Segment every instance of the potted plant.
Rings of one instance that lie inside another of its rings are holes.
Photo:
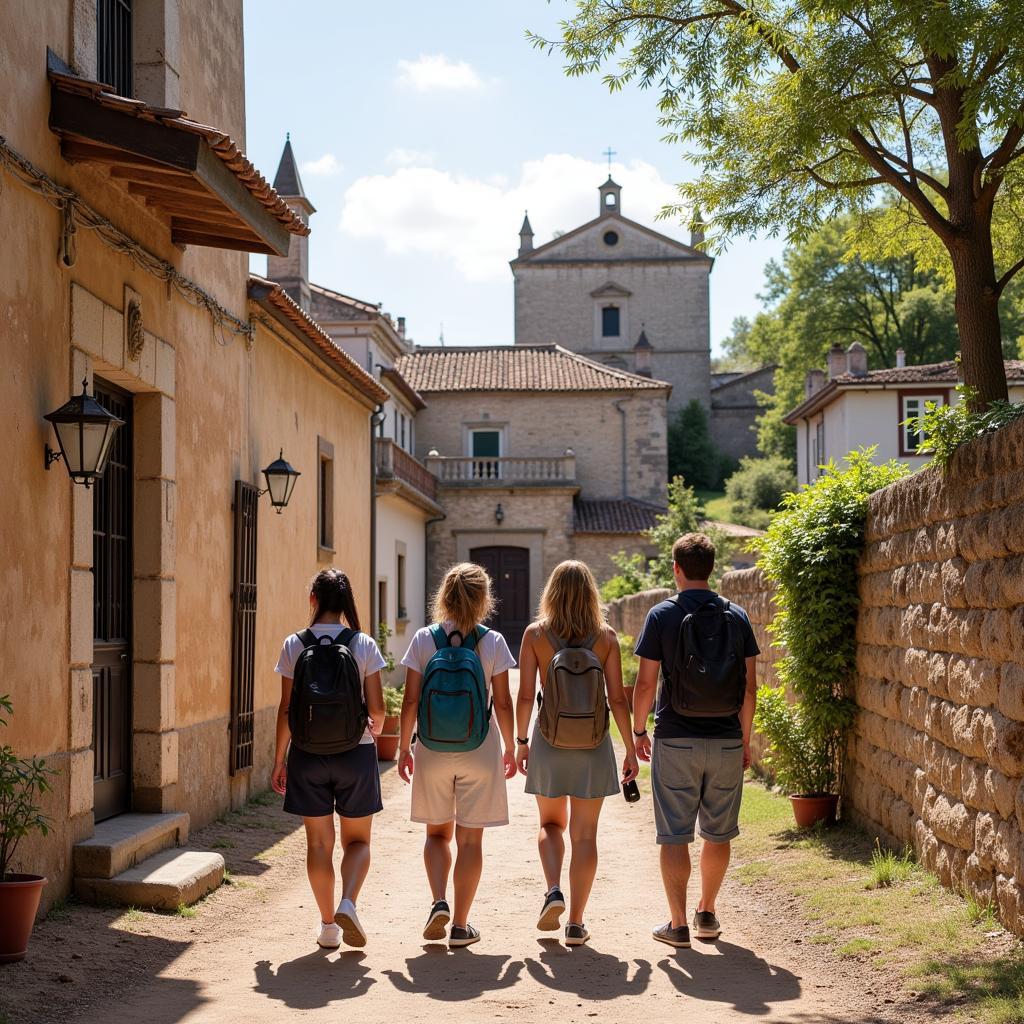
[[[375,737],[379,761],[393,761],[396,755],[400,736],[400,715],[404,697],[403,689],[392,687],[383,687],[383,693],[385,708],[385,718],[381,734]]]
[[[13,872],[14,857],[21,839],[33,831],[49,834],[49,820],[40,812],[37,798],[51,789],[49,779],[54,773],[41,758],[18,758],[10,745],[0,745],[0,963],[21,960],[25,956],[46,878],[36,875]],[[0,725],[6,726],[13,709],[9,696],[0,696]]]
[[[627,635],[620,635],[618,639],[620,651],[623,687],[628,705],[632,711],[635,686],[639,668],[639,659],[634,652],[634,637]]]
[[[396,669],[396,663],[394,657],[389,648],[389,640],[393,633],[392,628],[383,620],[379,622],[376,637],[379,649],[386,663],[382,671],[382,679],[385,686],[390,684]]]
[[[840,785],[841,753],[849,710],[844,705],[829,710],[835,714],[807,714],[804,704],[789,702],[783,687],[761,687],[758,694],[754,725],[768,743],[762,762],[773,775],[780,788],[789,796],[798,828],[808,828],[820,822],[835,824]]]

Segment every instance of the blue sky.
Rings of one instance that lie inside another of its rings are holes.
[[[317,211],[312,220],[310,263],[312,280],[384,306],[391,314],[407,316],[409,334],[420,343],[436,343],[441,323],[449,344],[503,343],[512,341],[512,278],[506,262],[515,256],[523,210],[528,208],[538,244],[597,215],[597,188],[608,171],[604,149],[614,148],[613,175],[623,186],[623,213],[647,224],[673,193],[672,185],[694,174],[681,149],[660,142],[655,93],[632,89],[612,96],[598,78],[567,79],[558,57],[534,50],[525,39],[526,28],[552,37],[572,6],[567,0],[436,0],[373,4],[294,0],[285,13],[278,1],[246,0],[247,154],[269,178],[276,168],[286,132],[290,132],[306,191]],[[756,313],[764,263],[781,252],[781,240],[736,240],[718,259],[711,278],[711,340],[715,349],[736,315]],[[678,224],[658,222],[657,229],[688,241],[688,231]]]

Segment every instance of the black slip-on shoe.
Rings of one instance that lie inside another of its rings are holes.
[[[558,929],[560,925],[560,918],[566,908],[565,899],[560,889],[556,887],[546,895],[542,909],[537,925],[538,929],[544,931],[553,931]]]
[[[438,900],[433,905],[423,931],[423,938],[428,941],[439,941],[445,938],[448,924],[451,918],[450,908],[445,900]]]
[[[673,928],[670,922],[652,930],[652,934],[655,939],[676,948],[691,948],[689,928],[685,925]]]
[[[713,940],[718,938],[722,931],[720,922],[713,912],[703,911],[695,911],[693,918],[693,930],[696,938],[702,940]]]
[[[465,927],[454,926],[450,929],[448,943],[450,948],[459,948],[468,946],[477,942],[480,940],[480,932],[471,925],[467,923]]]
[[[565,929],[565,945],[570,947],[583,945],[589,940],[590,934],[584,924],[568,924]]]

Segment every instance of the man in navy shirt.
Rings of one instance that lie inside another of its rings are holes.
[[[673,568],[678,594],[650,609],[634,651],[641,660],[634,694],[633,725],[638,757],[652,763],[651,777],[662,877],[672,919],[652,932],[655,938],[675,947],[690,947],[686,898],[691,866],[688,845],[694,841],[696,824],[704,841],[700,857],[701,897],[693,917],[695,936],[701,939],[716,939],[722,931],[714,906],[729,862],[731,840],[739,834],[738,821],[744,770],[750,764],[750,743],[756,696],[755,660],[759,649],[745,610],[730,603],[727,610],[742,638],[746,686],[740,711],[719,717],[687,716],[674,710],[666,681],[676,661],[680,631],[684,618],[709,602],[727,603],[709,588],[708,579],[714,566],[715,547],[705,534],[691,533],[679,538],[673,547]],[[646,725],[657,692],[653,746]]]

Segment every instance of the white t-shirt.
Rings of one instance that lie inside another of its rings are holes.
[[[383,657],[374,639],[362,632],[357,632],[352,638],[348,645],[359,670],[360,677],[364,684],[363,700],[365,700],[365,678],[386,667],[387,662]],[[275,671],[286,678],[294,678],[295,663],[305,646],[298,635],[294,633],[285,638]],[[318,638],[328,636],[334,639],[346,628],[343,624],[315,624],[308,629]],[[360,743],[373,743],[372,733],[367,729]]]
[[[488,630],[475,646],[475,650],[481,662],[488,690],[490,691],[492,677],[516,667],[516,662],[509,649],[503,635],[493,630]],[[421,674],[425,671],[426,665],[437,649],[431,631],[431,627],[423,627],[415,633],[401,664]],[[442,625],[446,633],[451,633],[455,628],[453,623],[445,621]]]

